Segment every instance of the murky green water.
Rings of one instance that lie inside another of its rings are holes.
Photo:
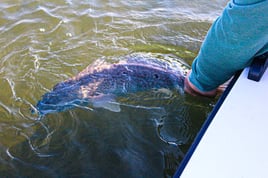
[[[128,98],[121,98],[121,103],[132,103],[123,105],[121,112],[117,113],[101,109],[89,110],[78,108],[64,112],[47,115],[40,120],[34,115],[30,111],[43,94],[50,90],[55,84],[76,74],[97,59],[104,59],[110,62],[115,62],[118,58],[135,52],[172,54],[183,59],[190,64],[197,53],[201,43],[212,21],[218,16],[225,5],[227,0],[215,0],[211,1],[199,0],[155,1],[151,0],[139,1],[117,0],[111,1],[97,0],[53,0],[47,1],[1,0],[0,5],[0,153],[0,177],[150,177],[168,177],[172,176],[206,117],[211,110],[215,101],[186,95],[182,96],[174,93],[166,97],[161,97],[147,93],[139,93]],[[132,107],[141,105],[147,107]]]

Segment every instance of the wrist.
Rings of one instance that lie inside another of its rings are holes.
[[[199,96],[197,95],[201,96],[212,97],[216,96],[217,93],[216,89],[209,91],[202,91],[197,88],[189,79],[190,74],[191,76],[191,72],[190,70],[186,77],[184,83],[184,90],[188,93],[194,96]]]

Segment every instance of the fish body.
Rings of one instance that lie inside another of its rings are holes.
[[[129,93],[133,93],[143,91],[148,91],[154,89],[162,89],[162,88],[179,91],[183,88],[184,76],[180,70],[175,70],[159,65],[154,65],[138,63],[126,63],[120,64],[114,64],[95,66],[89,66],[76,76],[60,83],[56,84],[51,91],[43,95],[42,99],[37,103],[36,108],[41,115],[49,113],[64,111],[76,106],[85,106],[91,103],[94,107],[102,107],[112,111],[119,112],[120,108],[118,104],[115,104],[115,97],[119,96],[123,96]]]

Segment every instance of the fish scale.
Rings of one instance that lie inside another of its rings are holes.
[[[121,64],[113,64],[95,67],[94,65],[88,67],[76,76],[55,85],[51,91],[43,95],[42,99],[38,103],[36,107],[41,115],[49,113],[64,111],[72,108],[78,105],[82,106],[91,104],[96,107],[102,107],[112,111],[119,112],[120,108],[118,104],[114,106],[115,101],[117,96],[123,96],[129,93],[132,93],[164,88],[172,90],[179,90],[183,88],[184,76],[180,70],[174,70],[160,65],[158,66],[146,64],[135,63],[127,64],[129,63]]]

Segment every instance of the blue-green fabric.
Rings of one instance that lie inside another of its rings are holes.
[[[189,78],[190,82],[194,84],[200,91],[210,91],[216,88],[221,84],[228,80],[236,71],[244,68],[250,64],[253,57],[264,53],[268,51],[268,0],[233,0],[228,3],[222,14],[212,25],[202,45],[198,55],[195,59],[192,65],[192,72]]]
[[[264,0],[234,0],[233,2],[240,5],[249,5],[261,2]]]

